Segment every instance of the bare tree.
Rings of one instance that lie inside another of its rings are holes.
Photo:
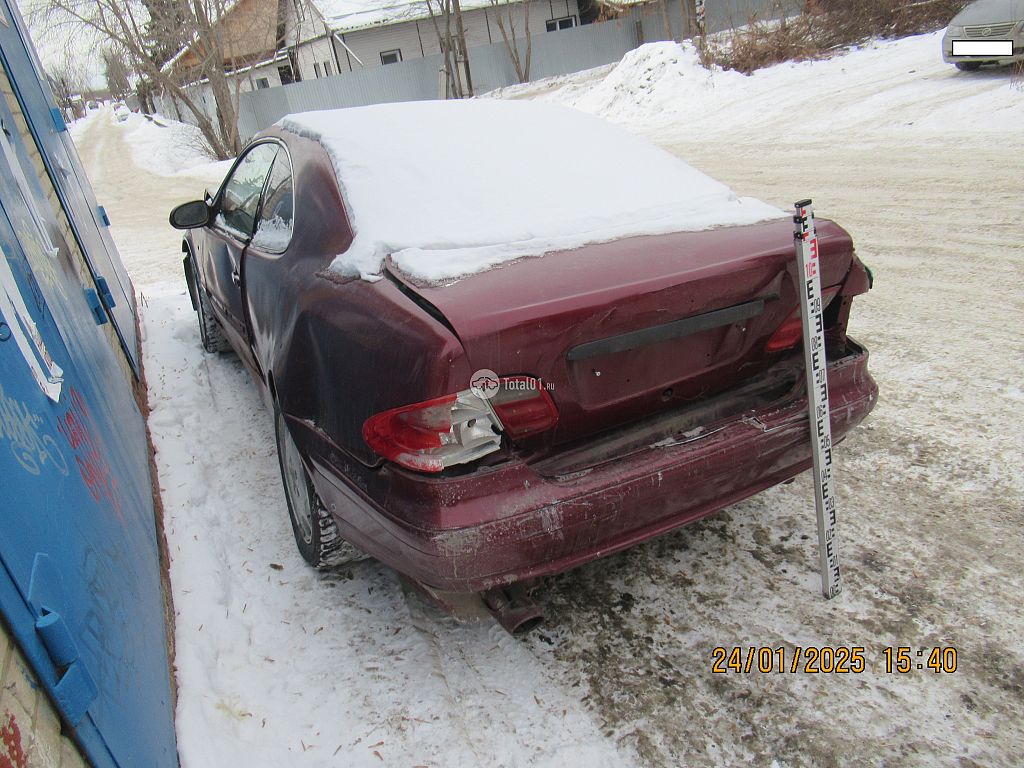
[[[686,37],[691,37],[695,36],[696,22],[696,12],[694,0],[680,0],[681,11],[686,25]]]
[[[223,20],[235,5],[231,0],[150,0],[144,6],[133,0],[43,0],[37,7],[37,12],[66,20],[66,24],[83,31],[93,31],[124,53],[131,65],[142,78],[178,102],[189,112],[208,143],[213,156],[223,159],[236,155],[240,149],[237,119],[240,79],[229,74],[249,62],[244,59],[252,44],[237,26],[226,32]],[[203,105],[186,86],[200,80],[208,84],[215,104],[215,117],[211,119]],[[187,50],[182,56],[189,56],[194,65],[184,74],[165,57]],[[252,23],[262,23],[257,17]]]
[[[438,0],[438,11],[435,15],[431,0],[426,0],[427,7],[444,60],[444,70],[446,74],[447,94],[449,98],[462,98],[473,95],[468,53],[459,0]],[[451,28],[454,13],[455,29]],[[439,16],[444,25],[443,29],[439,21]]]
[[[490,0],[491,6],[496,10],[497,22],[499,29],[520,83],[525,83],[529,81],[530,67],[532,52],[532,40],[529,29],[530,0],[525,0],[521,3],[514,3],[510,0]],[[526,40],[525,57],[521,54],[516,43],[516,33],[514,11],[520,4],[525,8],[524,24]]]
[[[113,47],[108,47],[103,50],[102,55],[105,77],[109,92],[116,98],[124,98],[132,89],[129,82],[130,70],[120,51]]]
[[[674,40],[670,18],[668,12],[668,5],[667,0],[658,0],[663,27],[663,31],[665,36],[664,40]]]
[[[461,63],[464,69],[466,80],[466,95],[472,97],[473,93],[472,77],[470,69],[469,58],[461,9],[460,0],[451,0],[455,13],[457,32],[457,38],[460,50]]]
[[[66,53],[60,60],[47,65],[47,76],[57,104],[65,113],[70,112],[77,116],[80,106],[80,94],[87,89],[88,75],[79,68],[77,60]]]

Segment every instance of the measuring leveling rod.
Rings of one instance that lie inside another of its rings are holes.
[[[824,332],[819,253],[811,199],[795,202],[795,227],[794,236],[799,279],[801,311],[803,326],[803,341],[809,408],[821,577],[823,594],[830,599],[842,591],[836,532],[836,500],[833,492],[832,447]]]

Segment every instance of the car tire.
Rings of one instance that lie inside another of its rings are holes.
[[[982,66],[980,62],[958,62],[954,64],[958,70],[963,71],[977,71]]]
[[[185,275],[194,291],[195,299],[195,306],[198,318],[200,337],[203,348],[208,352],[215,353],[231,351],[231,346],[220,325],[212,311],[209,298],[200,281],[191,253],[185,263],[189,274]]]
[[[282,413],[275,407],[275,429],[279,462],[292,529],[299,552],[309,564],[318,569],[341,566],[367,559],[367,555],[340,536],[336,522],[321,500],[310,478]]]
[[[206,292],[198,283],[196,289],[198,304],[197,312],[199,317],[200,335],[203,347],[207,352],[216,353],[231,351],[231,346],[223,331],[210,306],[210,300]]]

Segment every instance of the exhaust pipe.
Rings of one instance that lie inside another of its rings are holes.
[[[512,635],[522,635],[539,626],[544,621],[544,614],[538,605],[532,601],[526,588],[520,583],[504,588],[494,588],[480,594],[482,600],[502,627]]]

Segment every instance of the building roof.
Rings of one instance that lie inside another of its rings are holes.
[[[426,0],[414,0],[407,2],[392,0],[312,0],[327,26],[336,32],[350,32],[380,26],[429,18],[431,14]],[[490,0],[461,0],[461,9],[464,11],[491,6]],[[441,0],[430,0],[434,15],[441,15]]]
[[[277,44],[277,0],[225,0],[224,5],[214,23],[220,30],[219,34],[225,57],[224,65],[229,63],[236,68],[254,66],[253,60],[275,56]],[[160,67],[163,72],[170,72],[180,68],[186,70],[197,65],[197,57],[202,55],[202,40],[193,39]]]

